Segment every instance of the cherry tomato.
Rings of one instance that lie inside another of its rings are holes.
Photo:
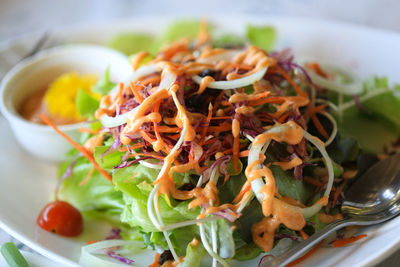
[[[83,219],[81,213],[74,207],[68,203],[64,201],[54,201],[45,206],[39,215],[36,222],[38,226],[47,231],[55,233],[63,236],[72,237],[77,236],[81,234],[83,230]]]

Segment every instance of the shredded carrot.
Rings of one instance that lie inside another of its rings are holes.
[[[286,113],[279,118],[278,121],[279,123],[283,123],[285,119],[291,115],[292,113],[293,112],[288,112]]]
[[[241,151],[239,154],[239,157],[248,157],[249,155],[249,150],[243,150],[245,151]]]
[[[165,57],[169,59],[173,57],[176,54],[180,52],[188,51],[187,44],[184,42],[176,42],[178,43],[174,44],[162,52]]]
[[[99,240],[89,240],[91,241],[86,241],[86,242],[88,245],[93,244],[99,242]]]
[[[156,253],[155,258],[153,263],[148,266],[149,267],[155,267],[159,266],[159,263],[160,253]]]
[[[182,130],[178,127],[174,127],[162,126],[158,126],[158,131],[163,133],[176,133],[181,131]]]
[[[151,144],[155,142],[156,140],[151,138],[145,131],[141,130],[139,130],[139,132],[143,138],[145,140]]]
[[[300,263],[311,256],[314,253],[321,247],[324,242],[324,240],[323,240],[319,243],[313,248],[304,255],[301,257],[293,261],[287,265],[285,266],[288,267],[292,267]]]
[[[299,232],[302,237],[304,240],[308,239],[309,235],[308,237],[308,233],[307,235],[303,230],[300,230]]]
[[[253,101],[251,101],[247,104],[250,106],[255,106],[262,105],[268,103],[275,104],[279,104],[283,103],[286,99],[287,98],[283,97],[277,96],[279,97],[268,97],[261,99]]]
[[[178,134],[172,135],[168,135],[168,138],[172,139],[176,141],[180,138],[181,134],[179,132]]]
[[[131,80],[130,84],[130,88],[135,97],[136,100],[141,104],[143,102],[143,98],[142,97],[138,91],[137,88],[133,82]]]
[[[208,145],[216,141],[217,138],[213,137],[214,138],[211,138],[204,142],[203,145]]]
[[[134,72],[135,71],[137,70],[139,66],[141,61],[148,55],[150,54],[146,51],[142,51],[138,53],[137,53],[132,60],[131,64],[133,68]]]
[[[207,130],[207,132],[222,132],[231,131],[232,127],[231,124],[227,123],[224,123],[218,126],[209,126]]]
[[[242,187],[238,195],[237,195],[233,201],[233,203],[235,203],[239,202],[239,200],[243,197],[245,193],[249,191],[251,188],[251,183],[248,181],[246,181]]]
[[[281,74],[292,86],[295,90],[298,95],[301,96],[307,96],[307,94],[301,90],[298,86],[290,77],[279,65],[275,65],[274,67],[278,69],[278,70]]]
[[[147,77],[142,80],[137,81],[139,82],[143,85],[146,86],[150,84],[153,86],[159,84],[161,80],[161,76],[159,75],[151,75]]]
[[[327,105],[328,104],[322,104],[324,105],[316,106],[314,107],[310,105],[308,108],[307,112],[310,116],[316,128],[321,135],[326,139],[330,138],[329,137],[328,133],[326,131],[323,127],[316,114],[317,113],[323,110]]]
[[[217,110],[218,110],[220,103],[221,105],[221,100],[225,93],[224,90],[221,90],[220,94],[218,95],[215,101],[214,105],[214,109]]]
[[[97,134],[100,130],[101,129],[99,129],[95,131],[89,128],[80,128],[77,130],[81,133]]]
[[[213,108],[212,104],[210,103],[209,102],[208,113],[207,118],[205,124],[206,124],[202,130],[201,134],[200,145],[203,145],[205,136],[207,132],[210,122],[212,116]]]
[[[338,187],[333,196],[332,202],[333,206],[337,201],[338,198],[340,194],[343,190],[344,187],[347,181],[348,180],[344,180],[340,186]]]
[[[317,114],[313,114],[312,113],[311,118],[316,128],[321,135],[326,139],[330,138],[329,137],[328,133],[326,131],[323,127],[316,115]]]
[[[328,78],[328,75],[325,73],[317,62],[310,62],[312,63],[307,63],[305,64],[306,68],[307,68],[314,71],[314,72],[322,77],[327,78]]]
[[[348,245],[357,241],[363,238],[367,237],[367,235],[365,234],[360,234],[362,235],[352,236],[352,237],[340,240],[337,240],[333,242],[333,246],[336,247],[342,247]]]
[[[224,178],[223,184],[225,184],[228,180],[230,177],[229,173],[227,173]]]
[[[156,137],[158,142],[160,142],[162,145],[162,150],[168,152],[168,154],[171,150],[165,143],[159,131],[158,132],[158,127],[159,127],[157,122],[153,122],[153,126]],[[155,112],[159,112],[159,108],[161,103],[161,99],[160,101],[159,99],[153,108],[154,113]]]
[[[314,179],[310,177],[306,176],[303,179],[305,182],[316,186],[319,187],[323,187],[323,184],[321,182]]]
[[[232,119],[232,117],[230,116],[222,116],[220,117],[212,117],[211,120],[219,120]]]
[[[313,109],[314,114],[315,113],[317,113],[321,111],[327,107],[329,105],[327,104],[322,104],[318,106],[315,106]]]
[[[84,147],[80,145],[63,132],[60,130],[58,128],[47,116],[42,113],[40,117],[41,117],[42,121],[49,125],[52,128],[74,146],[78,151],[82,153],[82,155],[86,157],[101,174],[107,179],[111,182],[112,182],[112,177],[104,170],[99,166],[93,157]]]
[[[210,36],[208,33],[207,29],[207,25],[208,23],[206,19],[203,19],[200,23],[200,24],[196,41],[196,46],[201,46],[201,45],[206,43],[210,38]]]
[[[92,176],[95,169],[93,166],[89,171],[86,177],[80,182],[79,186],[82,186],[86,184],[89,180],[91,176]]]
[[[237,171],[239,170],[238,162],[239,160],[239,154],[240,150],[239,143],[240,139],[239,135],[235,136],[234,135],[233,152],[233,162],[234,170]]]
[[[130,148],[131,150],[144,147],[145,146],[141,143],[137,144],[134,144],[129,146],[129,150]],[[128,147],[123,147],[118,150],[122,152],[128,151]]]
[[[224,155],[231,154],[233,152],[233,148],[229,148],[231,149],[228,149],[224,151],[220,152],[224,154],[226,154]],[[241,150],[243,148],[249,145],[242,143],[244,144],[240,144],[239,146]]]

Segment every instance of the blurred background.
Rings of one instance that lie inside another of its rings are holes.
[[[0,0],[0,40],[8,39],[24,33],[40,30],[49,30],[69,25],[95,24],[111,20],[124,19],[133,17],[154,16],[171,16],[175,17],[206,16],[211,17],[215,16],[239,14],[253,16],[259,16],[280,15],[318,18],[348,22],[367,25],[400,32],[400,20],[398,16],[400,8],[400,1],[396,0],[337,0],[333,1],[313,0],[211,0],[194,1],[174,0],[163,1],[141,0]]]

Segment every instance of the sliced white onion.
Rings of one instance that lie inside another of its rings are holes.
[[[140,162],[139,160],[139,164],[141,164],[146,167],[152,169],[161,169],[162,167],[162,165],[161,165],[150,163],[145,160],[141,160]]]
[[[325,147],[330,145],[333,141],[337,134],[338,128],[336,120],[334,119],[332,115],[325,111],[321,111],[320,114],[326,117],[332,124],[333,128],[330,136],[326,142],[325,143]]]
[[[197,62],[207,64],[213,64],[217,62],[222,61],[232,62],[237,55],[242,52],[244,52],[241,50],[228,50],[224,52],[204,58],[201,58],[197,60]]]
[[[307,131],[303,130],[303,136],[317,148],[323,156],[325,164],[328,170],[328,174],[329,178],[326,190],[325,189],[324,196],[328,198],[331,191],[334,179],[334,174],[332,162],[325,148],[323,143],[316,137],[309,134]],[[324,206],[320,203],[317,203],[310,207],[305,208],[303,209],[303,213],[306,218],[308,218],[314,215],[319,212],[319,210]]]
[[[329,180],[323,196],[328,197],[331,191],[333,183],[334,176],[332,162],[324,147],[324,143],[317,138],[309,134],[307,131],[303,130],[303,136],[316,147],[321,153],[324,159],[326,166],[328,170]],[[270,140],[265,143],[262,143],[251,146],[248,159],[248,165],[257,160],[259,160],[259,155],[262,150],[266,150],[270,144]],[[306,218],[308,218],[319,212],[323,205],[321,203],[317,203],[310,207],[305,208],[301,208],[293,206],[292,207],[299,210],[303,213]],[[259,193],[264,184],[263,178],[252,180],[251,184],[252,190],[256,196],[256,197],[261,204],[263,200],[262,194]],[[273,127],[264,133],[278,133],[283,131],[290,126],[284,124]]]
[[[265,74],[267,70],[266,66],[255,73],[251,75],[241,78],[229,81],[216,81],[212,82],[207,85],[208,88],[219,89],[223,90],[234,89],[247,86],[252,84],[256,81],[259,81]],[[191,77],[196,83],[200,84],[202,79],[203,78],[197,75],[195,75]]]
[[[336,106],[333,102],[323,99],[316,99],[316,103],[318,103],[329,104],[327,105],[331,108],[336,112],[338,112],[338,109],[339,111],[337,104]]]
[[[81,249],[81,254],[79,262],[82,266],[111,267],[126,267],[127,265],[123,263],[119,263],[111,260],[110,256],[104,255],[93,255],[93,253],[99,250],[110,248],[118,246],[129,246],[133,248],[137,248],[139,251],[142,247],[144,245],[140,242],[121,240],[106,240],[104,241],[96,242],[96,243],[84,246]]]
[[[221,265],[225,267],[229,267],[229,264],[219,255],[213,251],[213,249],[209,243],[205,232],[205,228],[203,223],[202,222],[199,226],[200,230],[200,235],[202,243],[202,244],[206,250],[209,254],[209,255],[213,257],[213,259],[217,260]]]
[[[324,64],[322,69],[326,69],[328,73],[332,73],[339,76],[333,81],[329,80],[319,75],[312,71],[307,71],[313,83],[327,89],[349,95],[355,95],[359,94],[363,92],[363,88],[362,81],[355,75],[348,71],[335,66]],[[344,79],[348,81],[342,81],[339,79]]]
[[[103,126],[109,128],[116,127],[125,124],[129,115],[135,112],[137,112],[136,111],[138,107],[137,107],[125,113],[114,117],[111,117],[105,114],[100,117],[100,121]]]
[[[389,92],[388,91],[388,89],[384,88],[382,89],[380,89],[374,90],[364,95],[359,97],[359,99],[360,103],[361,103],[371,98],[381,94]],[[342,112],[347,109],[350,108],[355,105],[355,101],[347,101],[347,102],[339,106],[341,107],[337,109],[340,112]]]
[[[129,80],[130,81],[135,82],[141,78],[141,77],[149,75],[158,71],[159,70],[157,66],[158,65],[151,65],[147,66],[143,66],[136,70],[132,75]]]
[[[162,89],[169,89],[175,82],[177,78],[177,75],[175,73],[171,72],[167,72],[166,74],[161,81],[159,87],[157,88]]]
[[[158,69],[156,65],[151,65],[149,66],[143,66],[136,70],[128,79],[124,81],[124,84],[127,84],[131,82],[135,82],[139,80],[141,77],[149,75],[158,71]],[[119,85],[116,85],[108,94],[110,95],[116,93],[119,89]]]

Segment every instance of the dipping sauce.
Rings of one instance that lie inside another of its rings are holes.
[[[34,123],[40,124],[44,124],[44,123],[39,116],[43,113],[52,120],[55,124],[59,125],[72,124],[86,120],[79,113],[75,104],[77,93],[81,89],[96,99],[100,99],[100,95],[91,91],[91,88],[97,83],[97,77],[94,75],[81,75],[76,72],[62,74],[46,88],[34,92],[26,97],[19,108],[18,113],[27,120]]]

